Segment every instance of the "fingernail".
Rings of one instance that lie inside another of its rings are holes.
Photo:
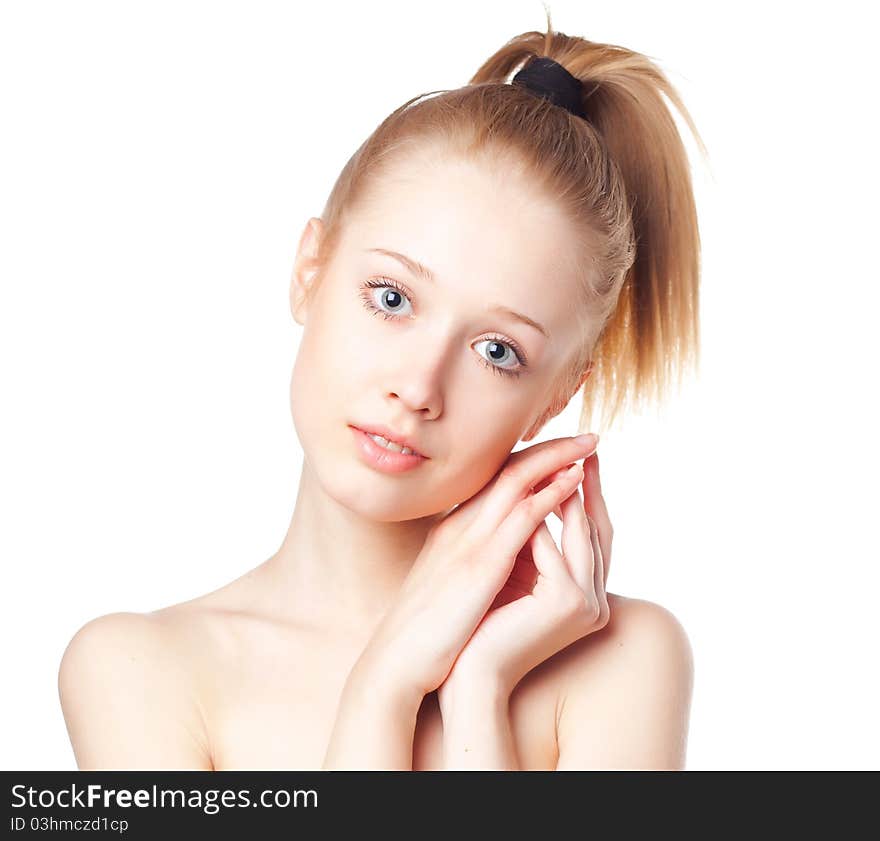
[[[579,445],[586,447],[594,446],[598,443],[599,437],[596,433],[589,433],[576,436],[574,439]]]

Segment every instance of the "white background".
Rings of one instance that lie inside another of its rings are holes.
[[[75,765],[57,698],[57,669],[64,647],[81,624],[105,612],[153,610],[216,589],[276,552],[292,511],[302,459],[288,407],[288,384],[300,333],[288,310],[288,282],[299,234],[309,215],[318,215],[341,166],[388,112],[417,93],[463,85],[486,58],[518,32],[545,29],[544,7],[536,0],[473,3],[81,2],[3,2],[0,6],[0,355],[0,559],[2,563],[2,768],[71,770]],[[876,380],[878,312],[876,66],[864,4],[642,2],[590,3],[556,0],[550,6],[557,30],[639,50],[658,60],[683,95],[710,151],[708,164],[692,151],[703,242],[702,369],[663,410],[630,417],[600,441],[603,485],[616,533],[609,590],[664,605],[682,621],[695,651],[695,682],[688,752],[688,769],[878,768],[878,636]],[[577,403],[541,432],[540,440],[574,432]]]

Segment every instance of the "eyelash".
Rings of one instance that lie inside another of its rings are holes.
[[[414,304],[414,298],[406,288],[389,278],[382,278],[377,280],[366,281],[362,286],[363,293],[361,297],[367,309],[375,314],[383,316],[386,320],[400,318],[397,314],[387,312],[376,306],[370,293],[365,290],[375,288],[393,288]],[[500,336],[490,335],[480,341],[493,341],[508,345],[514,353],[520,365],[520,369],[506,369],[491,363],[486,358],[479,354],[480,361],[488,369],[503,376],[518,377],[523,373],[528,366],[524,352],[514,341]]]

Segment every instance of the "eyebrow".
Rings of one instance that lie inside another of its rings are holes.
[[[369,248],[368,252],[381,254],[396,260],[401,264],[412,274],[432,283],[436,282],[435,276],[431,270],[419,262],[398,252],[383,248]],[[524,314],[502,305],[496,304],[488,307],[490,311],[504,313],[532,327],[549,339],[549,333],[543,325]]]

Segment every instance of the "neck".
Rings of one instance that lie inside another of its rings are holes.
[[[278,551],[265,565],[275,606],[290,621],[334,634],[369,636],[395,597],[421,549],[431,528],[447,512],[429,517],[397,522],[382,522],[365,516],[339,503],[324,490],[308,462],[304,461],[295,507],[287,533]]]

